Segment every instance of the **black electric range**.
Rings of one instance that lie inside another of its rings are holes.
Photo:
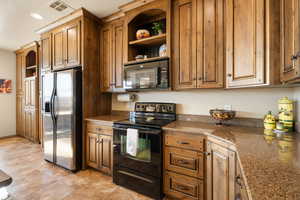
[[[162,171],[163,159],[162,142],[163,140],[162,127],[176,120],[176,105],[168,103],[139,103],[141,102],[135,104],[135,112],[130,113],[130,119],[116,122],[114,124],[114,155],[113,182],[117,184],[133,190],[140,193],[156,199],[163,199],[163,178]],[[129,129],[137,131],[137,146],[135,154],[128,153],[127,147],[127,135]]]

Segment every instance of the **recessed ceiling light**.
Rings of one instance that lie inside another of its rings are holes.
[[[31,13],[30,16],[36,19],[41,20],[44,18],[40,15],[36,13]]]

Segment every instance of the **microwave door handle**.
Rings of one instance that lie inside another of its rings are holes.
[[[161,76],[160,69],[161,68],[157,67],[155,69],[155,75],[156,73],[155,80],[156,86],[155,86],[157,89],[160,84]]]

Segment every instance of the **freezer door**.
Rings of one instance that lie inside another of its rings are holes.
[[[57,125],[56,130],[56,164],[70,170],[76,170],[75,158],[76,160],[75,149],[75,140],[74,136],[75,132],[74,127],[74,96],[76,99],[74,92],[75,78],[74,74],[75,74],[74,70],[69,70],[56,73],[56,89],[54,101],[55,112],[56,124]]]
[[[53,149],[54,143],[54,124],[51,107],[52,109],[52,101],[54,86],[54,74],[52,73],[48,73],[46,74],[42,74],[41,77],[42,97],[42,127],[43,135],[44,159],[50,161],[50,162],[54,162],[54,147]]]

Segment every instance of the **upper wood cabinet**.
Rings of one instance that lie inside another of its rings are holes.
[[[41,43],[41,50],[40,61],[40,65],[41,71],[47,71],[52,69],[52,33],[47,33],[42,35],[40,43]]]
[[[123,91],[123,77],[124,49],[124,20],[116,20],[105,25],[101,28],[100,35],[100,41],[101,51],[100,55],[101,59],[101,72],[102,76],[101,85],[101,90],[104,92],[114,92]]]
[[[173,2],[173,49],[174,85],[175,89],[204,88],[218,88],[223,87],[224,65],[224,22],[223,11],[224,5],[223,0],[177,0]]]
[[[236,157],[235,152],[229,150],[217,144],[207,141],[207,152],[211,155],[207,156],[206,163],[207,167],[206,168],[206,177],[207,189],[206,194],[207,200],[231,200],[235,199],[235,182],[236,170],[235,172],[236,166]]]
[[[109,23],[109,25],[105,26],[101,29],[100,38],[100,48],[101,68],[101,90],[104,92],[112,91],[111,90],[113,86],[112,77],[112,73],[113,69],[112,62],[113,57],[112,56],[112,27]]]
[[[274,84],[278,83],[279,77],[279,33],[280,29],[279,20],[279,1],[275,0],[265,1],[267,0],[228,0],[225,5],[226,9],[225,13],[226,13],[226,66],[227,88],[258,86]]]
[[[219,88],[223,87],[224,77],[224,15],[224,0],[198,0],[197,3],[197,88]]]
[[[173,3],[173,13],[174,17],[173,22],[173,54],[174,84],[175,89],[180,89],[197,88],[197,57],[196,59],[197,51],[196,36],[197,32],[196,28],[197,24],[197,0],[175,0]]]
[[[299,18],[299,13],[300,5],[299,0],[280,0],[281,4],[281,81],[284,82],[293,81],[299,78],[300,76],[299,72],[300,68],[300,41]]]
[[[16,93],[19,94],[23,94],[24,92],[24,82],[25,70],[24,59],[24,55],[21,53],[17,53],[16,56]]]
[[[69,67],[72,67],[77,66],[81,64],[80,43],[81,43],[80,36],[80,21],[76,20],[72,22],[71,22],[56,29],[52,31],[53,59],[53,70],[57,70]]]

